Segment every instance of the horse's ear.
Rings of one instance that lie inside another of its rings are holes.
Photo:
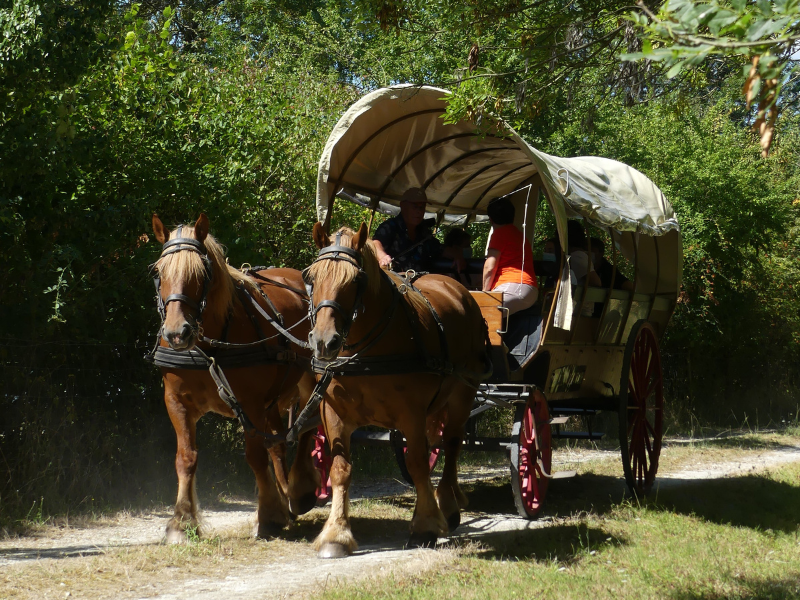
[[[330,239],[321,223],[317,222],[313,228],[312,236],[315,243],[318,249],[324,248],[330,245]]]
[[[358,231],[353,238],[353,250],[361,251],[366,242],[368,238],[368,230],[366,225],[363,221]]]
[[[157,240],[162,244],[166,242],[169,236],[169,233],[164,226],[158,215],[154,213],[152,217],[152,222],[153,230],[155,234]]]
[[[195,224],[195,237],[198,241],[203,242],[206,238],[209,232],[209,220],[205,213],[201,213],[200,217],[198,219]]]

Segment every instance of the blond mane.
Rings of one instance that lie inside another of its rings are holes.
[[[344,260],[324,260],[312,264],[309,268],[309,274],[314,281],[324,282],[337,289],[344,287],[352,283],[358,274],[358,269],[352,262]],[[373,241],[369,238],[361,250],[362,260],[362,266],[367,276],[367,286],[366,293],[377,299],[382,279],[380,266]],[[420,293],[410,290],[402,296],[418,311],[428,311],[427,304]],[[341,227],[336,233],[341,235],[341,245],[352,248],[352,242],[355,232],[347,227]],[[391,272],[386,272],[397,287],[404,283],[397,275]]]
[[[236,282],[242,282],[254,291],[258,288],[252,279],[240,271],[227,264],[223,246],[209,233],[204,241],[208,256],[212,264],[213,276],[207,299],[206,313],[214,316],[220,319],[224,319],[236,300],[235,287]],[[204,264],[200,256],[196,252],[187,251],[172,253],[161,257],[155,265],[163,281],[181,281],[202,280],[204,276]],[[193,226],[182,226],[181,237],[196,239]],[[177,233],[177,229],[170,234],[170,239],[174,239]],[[227,272],[227,277],[220,275]]]

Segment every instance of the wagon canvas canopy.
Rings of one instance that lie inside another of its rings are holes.
[[[652,306],[659,298],[674,307],[681,284],[682,256],[679,225],[673,209],[659,188],[645,175],[622,162],[600,157],[561,158],[543,153],[526,142],[508,125],[500,122],[487,132],[468,120],[447,124],[443,118],[447,105],[448,90],[426,86],[401,85],[377,90],[356,101],[338,121],[327,141],[318,166],[317,217],[329,230],[335,199],[340,194],[382,212],[397,211],[400,196],[410,187],[424,188],[428,199],[427,210],[441,220],[459,223],[486,220],[486,208],[493,199],[507,195],[516,208],[515,224],[532,240],[540,193],[546,196],[555,218],[563,251],[567,252],[567,219],[578,217],[607,232],[622,255],[634,266],[636,294],[648,294]],[[570,286],[561,286],[554,325],[569,330],[573,304]],[[569,266],[564,263],[562,278],[568,278]]]
[[[319,164],[317,196],[318,219],[325,224],[336,194],[342,190],[351,196],[360,195],[370,198],[376,208],[378,201],[396,205],[403,192],[413,186],[424,188],[429,200],[429,210],[443,215],[467,215],[473,219],[485,214],[486,207],[492,199],[508,194],[533,181],[540,181],[558,216],[581,216],[599,227],[658,236],[679,228],[673,209],[657,186],[639,171],[620,162],[600,157],[560,158],[543,153],[527,143],[507,125],[490,133],[480,132],[469,120],[446,125],[442,117],[446,109],[448,91],[434,87],[405,85],[376,90],[353,104],[340,119],[328,139]]]

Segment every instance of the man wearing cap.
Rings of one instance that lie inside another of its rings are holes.
[[[382,267],[391,268],[398,272],[404,272],[408,270],[429,271],[432,262],[439,257],[448,255],[432,232],[433,219],[424,220],[427,196],[421,188],[413,187],[406,190],[400,201],[400,214],[383,222],[378,228],[373,237],[378,259]],[[464,263],[463,256],[454,258],[460,258],[461,263]]]

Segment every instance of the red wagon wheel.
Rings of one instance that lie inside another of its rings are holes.
[[[658,340],[654,329],[648,322],[641,320],[634,325],[626,346],[620,386],[619,434],[624,473],[628,487],[634,495],[640,496],[648,493],[652,487],[658,468],[663,432],[663,380]]]
[[[510,451],[511,455],[511,478],[515,504],[519,515],[531,519],[535,518],[541,510],[546,496],[552,464],[551,434],[548,405],[543,395],[539,392],[534,392],[525,405],[517,405],[511,439]]]
[[[407,446],[405,438],[401,432],[397,430],[392,430],[390,437],[390,443],[394,451],[396,460],[402,476],[405,481],[411,485],[415,485],[408,471],[406,463]],[[437,463],[441,450],[437,445],[430,450],[429,459],[429,464],[430,472],[432,473]]]
[[[321,506],[327,503],[331,496],[332,490],[330,476],[330,471],[332,464],[332,460],[328,446],[324,428],[320,424],[314,437],[315,441],[315,445],[312,451],[312,458],[314,466],[318,471],[320,475],[320,486],[316,489],[317,501],[317,505]]]

